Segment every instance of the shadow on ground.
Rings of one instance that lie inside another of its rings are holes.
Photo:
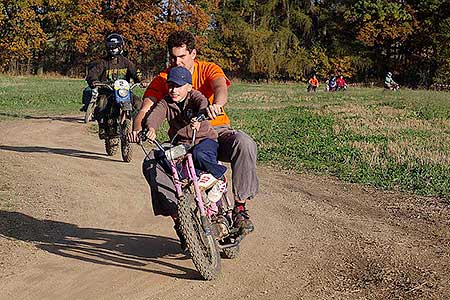
[[[63,155],[67,156],[80,158],[100,160],[107,161],[117,161],[114,159],[110,159],[106,157],[106,154],[87,151],[75,149],[59,148],[52,148],[40,146],[16,146],[0,145],[0,150],[12,151],[16,152],[27,153],[49,153]]]
[[[26,115],[14,113],[9,113],[1,112],[0,115],[1,116],[12,118],[26,119],[41,120],[49,120],[66,122],[73,123],[84,123],[84,118],[80,117],[57,116],[38,116]]]
[[[0,210],[0,236],[8,239],[29,242],[41,249],[54,254],[91,263],[117,267],[153,273],[170,277],[185,279],[201,279],[195,270],[178,265],[177,261],[188,259],[180,254],[179,242],[174,239],[160,236],[94,228],[83,228],[73,224],[50,220],[40,220],[19,212]],[[168,269],[173,271],[162,271]]]

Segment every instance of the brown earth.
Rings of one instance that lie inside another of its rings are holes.
[[[153,216],[147,186],[141,174],[142,151],[136,146],[134,161],[129,164],[122,162],[119,156],[106,157],[102,144],[77,117],[59,117],[0,122],[0,153],[0,299],[213,299],[383,299],[450,299],[450,224],[449,205],[444,200],[377,191],[369,187],[339,182],[333,179],[305,174],[298,175],[263,167],[257,168],[261,183],[259,197],[249,207],[257,230],[243,241],[240,258],[223,261],[221,278],[211,282],[201,281],[190,259],[179,253],[179,247],[170,219]]]

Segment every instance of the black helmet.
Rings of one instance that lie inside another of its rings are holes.
[[[124,41],[123,37],[119,34],[115,33],[111,33],[113,34],[108,35],[105,40],[106,48],[109,55],[114,56],[118,55],[123,53],[123,49]]]

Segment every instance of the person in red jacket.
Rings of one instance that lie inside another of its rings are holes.
[[[347,85],[345,81],[345,80],[341,74],[338,79],[336,81],[337,87],[337,91],[344,90],[348,89],[347,88]]]

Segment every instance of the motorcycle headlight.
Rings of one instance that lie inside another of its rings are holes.
[[[119,96],[124,97],[126,97],[128,94],[128,90],[124,89],[119,89],[118,92]]]

